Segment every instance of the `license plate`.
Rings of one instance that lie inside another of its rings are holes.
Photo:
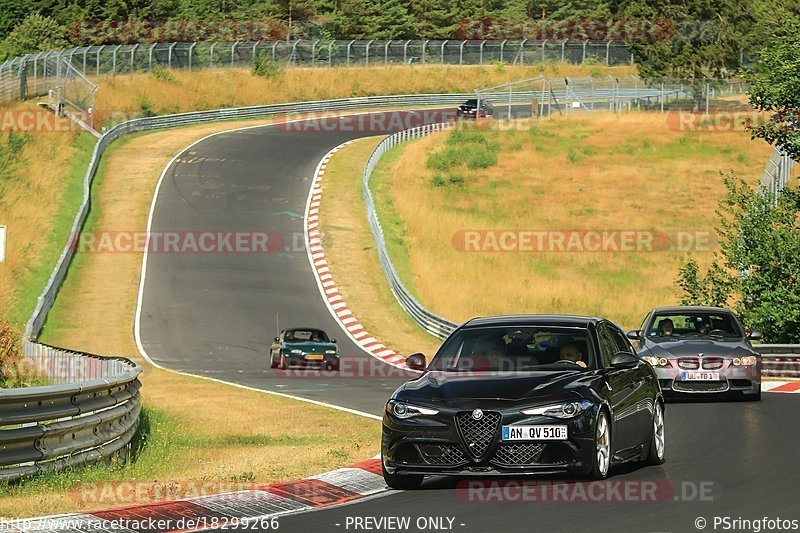
[[[324,356],[321,354],[307,354],[306,356],[306,360],[312,360],[316,361],[324,359]]]
[[[567,426],[552,426],[537,425],[533,426],[503,426],[502,440],[506,441],[552,440],[567,440]]]
[[[682,381],[720,381],[720,372],[682,372]]]

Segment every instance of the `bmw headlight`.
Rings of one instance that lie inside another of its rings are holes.
[[[564,419],[575,417],[589,409],[593,406],[593,402],[586,400],[580,400],[563,403],[547,405],[528,409],[521,410],[521,414],[531,416],[536,415],[540,415]]]
[[[330,349],[325,351],[325,354],[334,355],[337,353],[336,350]]]
[[[655,367],[666,367],[671,366],[669,360],[664,357],[646,356],[642,356],[642,359],[652,366]]]
[[[289,352],[292,354],[302,354],[302,350],[298,349],[293,349]]]
[[[393,400],[390,400],[387,404],[386,408],[388,412],[401,419],[406,419],[418,416],[430,416],[438,414],[438,410],[414,405]]]
[[[737,357],[733,359],[733,366],[751,366],[755,365],[757,361],[755,356]]]

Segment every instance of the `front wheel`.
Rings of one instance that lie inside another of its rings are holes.
[[[608,416],[602,409],[598,415],[595,427],[595,448],[593,458],[592,468],[590,471],[590,477],[594,479],[604,479],[608,476],[611,460],[611,427]]]
[[[282,370],[286,370],[287,368],[287,363],[285,357],[285,355],[281,353],[279,357],[279,361],[277,367],[278,369]]]
[[[665,463],[665,437],[664,408],[662,402],[656,401],[653,418],[653,432],[647,456],[645,462],[652,465],[659,465]]]
[[[761,401],[761,387],[759,384],[757,391],[753,393],[743,395],[745,401]]]
[[[382,470],[382,474],[386,484],[390,488],[400,490],[411,490],[418,489],[420,486],[425,476],[416,474],[410,475],[390,474],[386,469],[381,458]]]
[[[275,361],[273,352],[270,355],[270,368],[274,369],[278,367],[278,362]]]

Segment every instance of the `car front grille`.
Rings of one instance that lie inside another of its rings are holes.
[[[456,423],[461,437],[467,450],[473,458],[480,459],[483,457],[497,434],[501,416],[499,413],[491,411],[484,411],[482,417],[477,420],[472,416],[472,412],[461,412],[456,415]]]
[[[441,466],[456,466],[466,463],[467,459],[465,455],[457,445],[451,444],[420,444],[417,448],[422,458],[427,464]]]
[[[685,357],[678,359],[678,366],[682,369],[690,370],[694,370],[699,369],[700,365],[698,358],[689,358]]]
[[[517,443],[513,444],[501,444],[498,448],[492,461],[493,462],[503,466],[519,466],[536,464],[540,459],[545,449],[546,444],[540,443]]]
[[[719,357],[709,357],[703,359],[702,364],[704,369],[713,370],[717,370],[723,367],[724,359]]]
[[[701,393],[724,392],[728,390],[729,386],[727,381],[685,381],[675,380],[672,386],[672,390],[680,392]]]

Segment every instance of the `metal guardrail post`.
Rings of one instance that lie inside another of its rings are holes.
[[[445,48],[448,42],[448,40],[444,40],[441,46],[440,53],[440,64],[443,65],[445,64],[445,58],[444,60],[445,52]]]
[[[459,66],[463,65],[463,59],[464,47],[466,43],[466,41],[462,40],[460,44],[459,51]]]
[[[347,44],[346,66],[350,66],[351,50],[352,45],[356,41],[352,40]]]
[[[388,53],[389,47],[393,40],[389,40],[385,43],[384,48],[384,65],[388,65]]]
[[[369,67],[369,57],[370,47],[374,40],[370,40],[366,43],[365,62],[365,67]]]

